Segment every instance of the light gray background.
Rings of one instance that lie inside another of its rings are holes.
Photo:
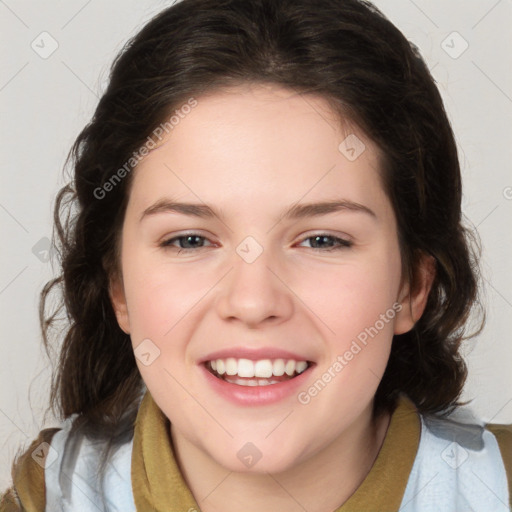
[[[62,172],[65,157],[76,136],[89,119],[105,85],[111,61],[127,39],[141,28],[148,19],[168,5],[170,1],[128,0],[75,0],[44,2],[33,0],[0,0],[1,68],[0,86],[1,116],[1,161],[0,222],[1,234],[0,297],[2,354],[0,365],[0,492],[8,485],[11,459],[21,443],[28,444],[42,428],[59,424],[51,416],[43,426],[43,414],[47,404],[50,365],[42,349],[38,318],[38,297],[43,284],[54,274],[50,263],[44,261],[45,238],[51,238],[53,202],[57,191],[64,183]],[[512,326],[512,239],[511,235],[512,203],[511,141],[512,125],[512,31],[512,0],[377,0],[376,4],[421,50],[440,88],[458,140],[464,181],[464,210],[469,222],[478,227],[483,246],[484,297],[488,315],[486,328],[477,339],[468,343],[465,350],[471,374],[464,393],[464,399],[473,399],[473,410],[486,421],[512,423],[512,344],[510,333]],[[41,53],[51,48],[51,38],[39,35],[46,30],[58,44],[56,51],[45,59],[32,49],[31,44]]]

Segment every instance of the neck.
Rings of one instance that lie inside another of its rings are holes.
[[[177,461],[186,482],[203,512],[234,512],[242,509],[248,512],[254,512],[264,510],[278,510],[282,512],[293,512],[307,510],[314,510],[318,512],[331,512],[346,502],[364,480],[373,465],[384,440],[391,416],[387,413],[373,419],[371,407],[329,445],[308,459],[284,471],[277,473],[241,473],[230,471],[220,465],[207,454],[190,442],[171,426],[171,434]]]

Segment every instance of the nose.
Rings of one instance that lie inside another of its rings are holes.
[[[237,255],[233,258],[233,268],[222,281],[216,305],[217,311],[223,320],[233,322],[238,322],[252,329],[256,329],[271,323],[276,325],[285,321],[290,318],[293,312],[293,294],[279,274],[275,261],[271,261],[264,250],[257,259],[251,263],[245,261]]]

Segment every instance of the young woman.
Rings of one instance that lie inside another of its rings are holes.
[[[47,334],[56,313],[44,307],[51,290],[61,287],[70,325],[64,339],[51,399],[64,420],[61,429],[46,429],[13,465],[13,486],[4,494],[1,510],[236,511],[414,511],[509,510],[512,467],[512,426],[486,425],[456,415],[467,369],[458,352],[468,316],[477,299],[477,269],[469,234],[461,223],[461,176],[454,137],[438,91],[423,60],[396,27],[368,2],[353,0],[183,0],[157,15],[123,50],[112,67],[109,86],[73,148],[74,181],[62,189],[56,204],[56,228],[62,255],[62,276],[46,285],[42,298],[43,329]]]

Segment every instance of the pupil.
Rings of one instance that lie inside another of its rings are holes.
[[[185,238],[185,245],[187,245],[191,243],[192,246],[194,246],[194,240],[197,242],[199,239],[200,238],[196,235],[190,235]]]
[[[320,242],[320,244],[324,243],[329,240],[327,236],[316,236],[315,238],[315,242]]]

